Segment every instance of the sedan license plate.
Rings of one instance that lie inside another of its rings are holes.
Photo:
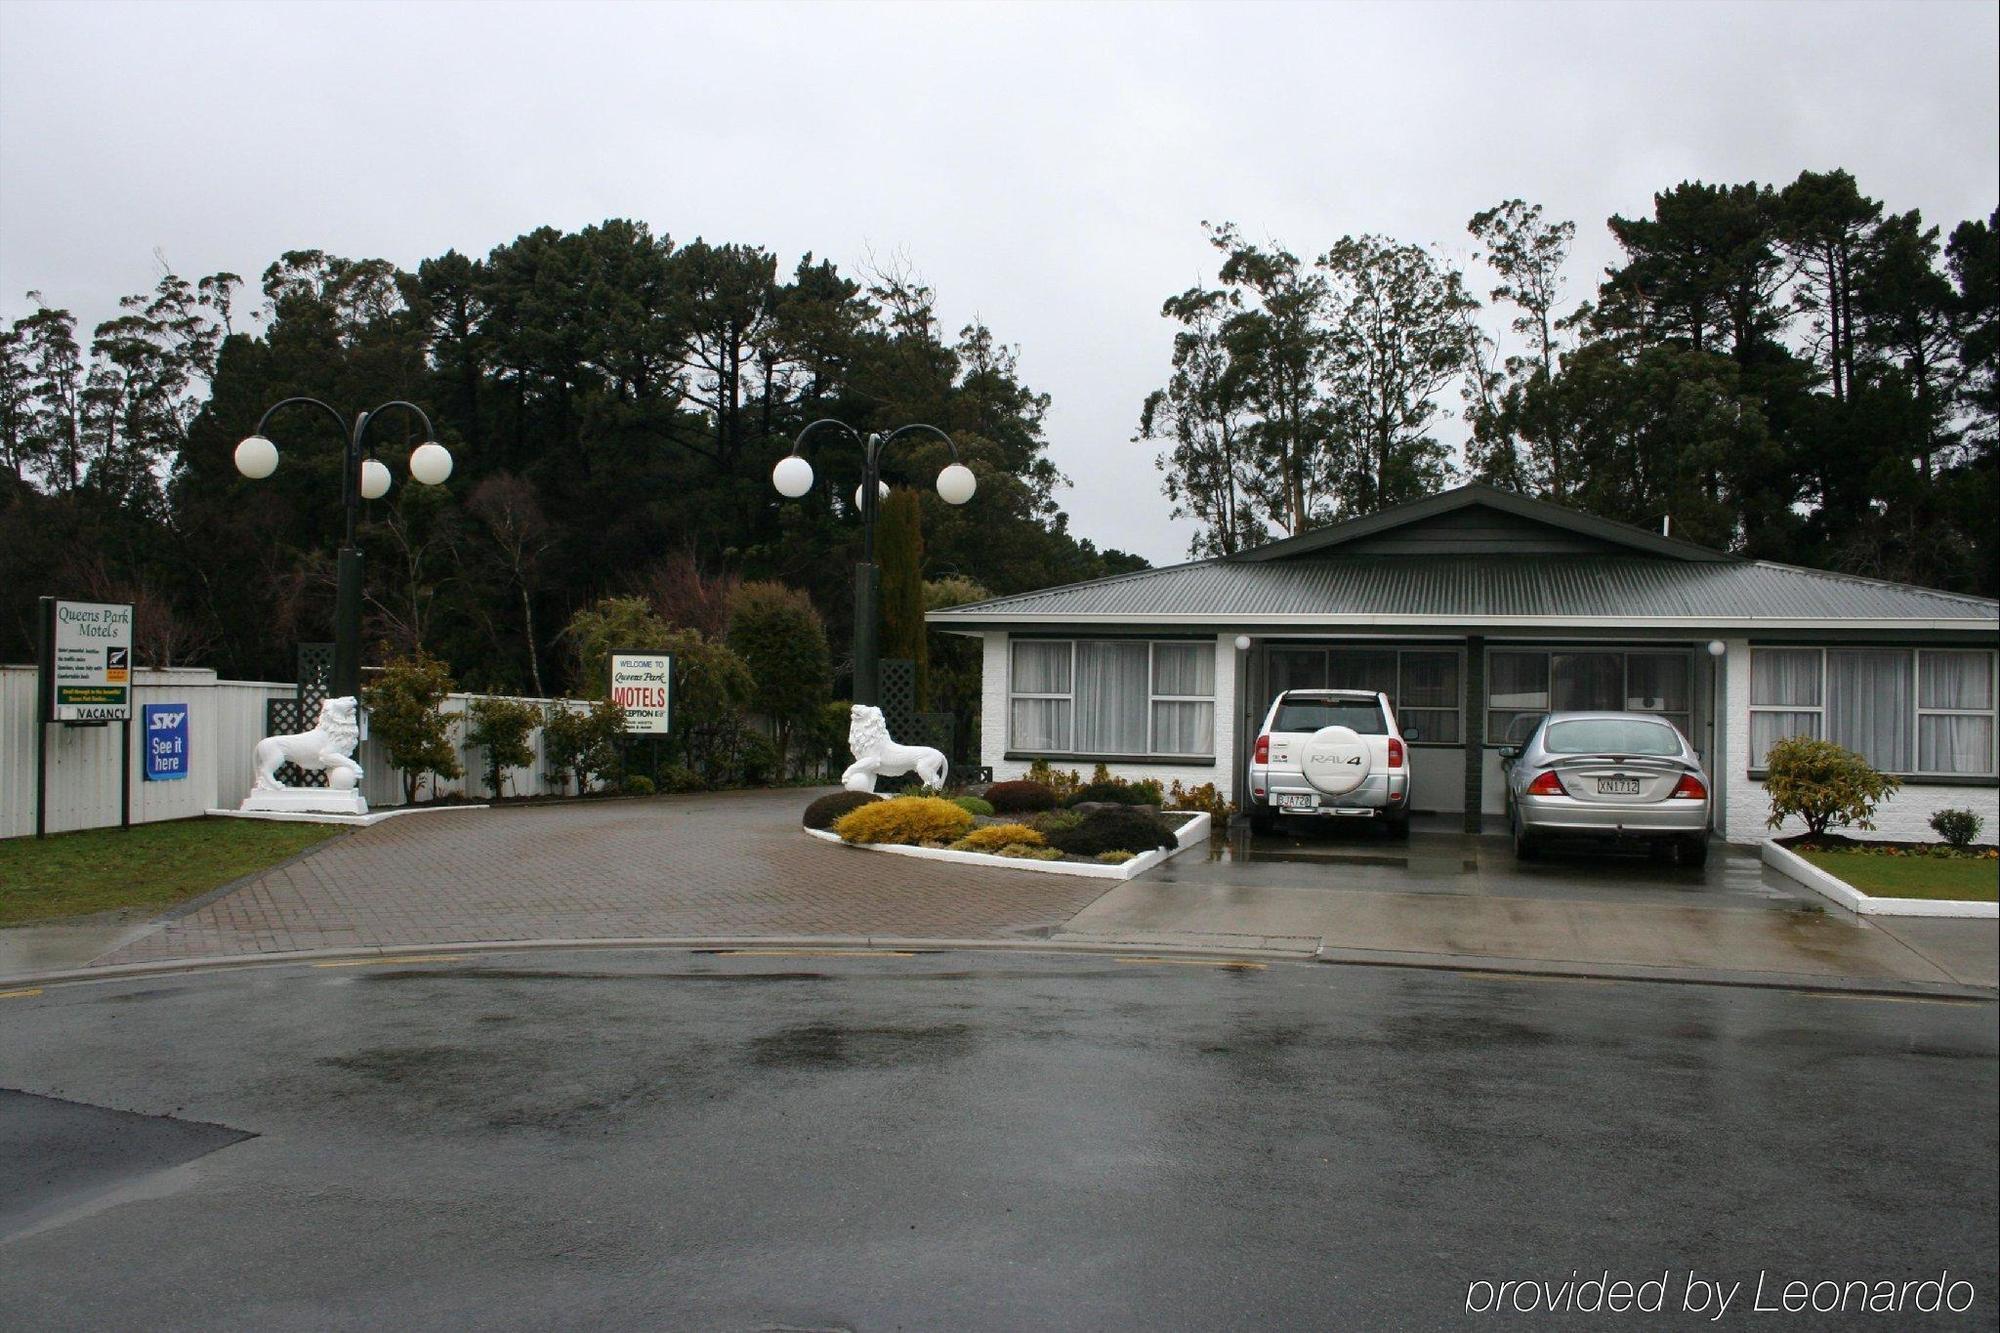
[[[1278,808],[1306,810],[1317,809],[1318,797],[1312,794],[1279,794],[1276,799]]]
[[[1599,795],[1638,795],[1642,786],[1637,778],[1598,778],[1597,788]]]

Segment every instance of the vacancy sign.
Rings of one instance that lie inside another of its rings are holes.
[[[664,653],[613,653],[610,660],[610,698],[624,709],[625,732],[634,735],[664,735],[670,733],[673,655]]]
[[[51,721],[127,721],[131,720],[131,666],[134,617],[131,605],[56,601],[53,610],[53,688]]]

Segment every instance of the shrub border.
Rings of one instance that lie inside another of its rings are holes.
[[[1786,877],[1860,915],[1994,919],[2000,916],[2000,903],[1945,899],[1922,899],[1879,897],[1865,893],[1781,845],[1773,838],[1762,841],[1761,861]]]
[[[1209,841],[1212,818],[1207,812],[1174,811],[1170,813],[1192,813],[1194,817],[1175,830],[1177,846],[1147,852],[1119,865],[1049,861],[891,844],[847,844],[830,831],[799,828],[810,837],[867,852],[882,852],[919,858],[1039,873],[1050,873],[1092,878],[1128,880],[1191,848]]]

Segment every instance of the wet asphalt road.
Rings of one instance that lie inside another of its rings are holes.
[[[0,1085],[33,1096],[0,1098],[0,1321],[11,1327],[1217,1328],[1712,1325],[1677,1311],[1689,1270],[1745,1283],[1723,1327],[1995,1327],[1996,1303],[1996,1009],[1990,1004],[1904,1002],[1693,986],[1527,980],[1306,964],[1240,968],[1074,956],[959,954],[877,957],[592,951],[241,971],[70,986],[0,1001]],[[1962,1316],[1751,1314],[1754,1282],[1926,1278],[1946,1269],[1977,1292]],[[1466,1315],[1468,1282],[1597,1275],[1669,1279],[1662,1316]]]

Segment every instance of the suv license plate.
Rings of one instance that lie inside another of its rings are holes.
[[[1637,795],[1640,791],[1640,781],[1635,778],[1601,778],[1596,782],[1599,795]]]
[[[1318,797],[1312,794],[1279,794],[1276,798],[1278,809],[1316,809],[1318,805]]]

